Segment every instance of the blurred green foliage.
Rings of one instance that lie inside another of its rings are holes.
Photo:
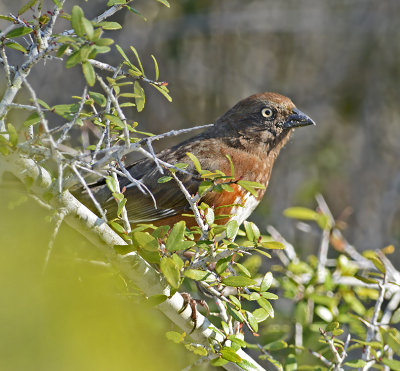
[[[105,263],[102,256],[81,236],[66,226],[62,227],[52,251],[48,264],[44,267],[54,223],[51,219],[52,213],[40,207],[21,191],[2,187],[0,194],[1,211],[0,216],[0,290],[2,298],[0,308],[0,370],[9,370],[176,370],[182,368],[193,359],[189,353],[167,341],[164,334],[171,327],[161,313],[143,305],[132,290],[127,291],[127,282],[110,266]]]

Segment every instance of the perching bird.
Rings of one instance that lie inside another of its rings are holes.
[[[240,179],[257,182],[267,187],[274,162],[295,127],[315,125],[314,121],[295,107],[290,99],[277,93],[266,92],[254,95],[242,100],[215,121],[214,125],[202,133],[157,154],[158,158],[170,164],[187,163],[186,172],[193,174],[197,174],[193,163],[187,155],[188,151],[193,154],[200,160],[202,169],[213,171],[220,170],[227,175],[231,175],[230,162],[225,155],[229,155],[234,165],[234,175],[236,180]],[[158,180],[162,175],[152,159],[146,158],[126,167],[132,176],[146,185],[156,200],[157,209],[150,195],[143,193],[124,176],[119,179],[121,190],[125,189],[124,194],[127,199],[126,208],[130,224],[147,223],[158,225],[172,225],[181,220],[185,220],[188,227],[196,225],[195,218],[181,215],[191,213],[189,205],[183,193],[174,180],[160,184]],[[256,198],[238,184],[232,184],[233,192],[209,192],[199,201],[215,207],[215,215],[233,215],[216,221],[219,225],[233,218],[240,224],[251,214],[263,197],[266,189],[258,189]],[[93,194],[105,210],[109,219],[116,218],[117,203],[104,181],[100,181],[92,186]],[[190,194],[195,194],[202,180],[199,176],[177,173]],[[225,205],[242,205],[238,206],[219,207]],[[83,201],[87,204],[92,201]]]

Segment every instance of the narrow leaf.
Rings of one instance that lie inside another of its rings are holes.
[[[221,282],[227,286],[236,287],[243,287],[252,286],[256,284],[256,281],[250,278],[243,276],[231,276],[221,280],[223,281]]]
[[[96,76],[95,71],[92,65],[87,61],[82,63],[82,67],[83,73],[87,82],[89,86],[93,86],[94,85],[96,80]]]
[[[5,38],[10,38],[23,36],[32,32],[33,30],[32,28],[28,27],[22,27],[12,30],[5,35]]]
[[[151,55],[152,58],[154,62],[155,68],[155,80],[157,81],[159,78],[159,69],[158,64],[154,56],[155,55]]]
[[[77,36],[81,37],[83,36],[85,32],[85,28],[83,22],[84,14],[82,9],[78,5],[74,5],[72,9],[71,16],[71,24]]]
[[[24,53],[27,53],[27,51],[23,46],[18,43],[14,42],[6,42],[4,45],[9,48],[20,51]]]
[[[190,158],[193,163],[195,167],[197,172],[200,173],[202,172],[202,168],[200,162],[197,157],[193,154],[189,152],[187,152],[186,155]]]
[[[266,273],[260,285],[260,291],[262,292],[267,291],[270,287],[273,281],[273,276],[271,272],[267,272],[269,273]]]
[[[27,2],[24,6],[19,9],[17,15],[18,13],[18,16],[22,15],[24,13],[35,5],[38,0],[31,0]]]
[[[137,111],[140,112],[143,110],[145,103],[145,94],[143,89],[138,81],[135,81],[134,86],[134,94],[138,96],[135,100]]]
[[[145,75],[144,72],[144,70],[140,59],[138,54],[136,50],[133,46],[130,46],[131,49],[135,55],[139,65],[141,71],[143,76]]]
[[[168,282],[173,288],[178,289],[180,285],[180,273],[177,265],[173,259],[168,257],[164,257],[161,261],[160,264],[160,268],[161,270]]]
[[[166,0],[156,0],[161,3],[165,6],[169,8],[170,8],[170,5],[168,1]]]

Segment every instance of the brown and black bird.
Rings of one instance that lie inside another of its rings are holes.
[[[212,171],[219,170],[231,176],[230,163],[225,155],[229,155],[234,165],[234,178],[261,183],[267,188],[274,162],[294,128],[315,124],[313,120],[296,108],[290,99],[277,93],[267,92],[253,95],[240,101],[215,121],[214,125],[202,133],[157,154],[159,159],[171,164],[187,163],[186,172],[196,174],[194,165],[187,155],[188,152],[194,154],[200,162],[203,169]],[[127,199],[126,207],[130,224],[151,223],[155,225],[172,225],[178,221],[185,220],[188,227],[196,225],[195,219],[181,214],[190,214],[190,207],[183,193],[175,182],[159,183],[158,180],[162,175],[152,159],[144,159],[126,167],[132,176],[141,182],[150,190],[156,201],[156,208],[151,196],[140,191],[137,186],[125,177],[119,179],[121,189],[125,189],[124,194]],[[237,184],[232,184],[233,192],[209,192],[200,200],[215,208],[215,215],[230,215],[240,224],[253,212],[265,193],[265,189],[258,189],[257,198]],[[105,210],[110,220],[116,216],[117,203],[103,181],[93,185],[93,194]],[[179,177],[189,192],[195,194],[202,179],[197,176],[179,173]],[[225,223],[229,219],[219,219],[218,223]],[[242,205],[238,206],[220,207],[225,205]]]

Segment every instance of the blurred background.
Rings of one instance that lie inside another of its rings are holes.
[[[173,100],[170,104],[155,90],[145,85],[146,107],[141,114],[130,108],[128,117],[140,123],[140,130],[156,133],[210,123],[242,98],[258,92],[273,91],[289,96],[299,108],[313,118],[317,126],[297,130],[277,160],[266,197],[251,218],[265,234],[267,225],[272,224],[290,241],[301,247],[304,256],[317,251],[319,237],[294,228],[294,222],[282,216],[283,209],[293,206],[316,207],[315,194],[322,193],[335,216],[348,223],[344,235],[359,249],[376,249],[392,243],[400,249],[400,2],[396,0],[377,1],[369,0],[245,0],[170,0],[170,10],[156,1],[138,0],[133,4],[148,20],[123,10],[110,19],[122,23],[124,30],[108,33],[129,54],[130,44],[137,48],[148,77],[154,78],[152,53],[160,65],[160,79],[168,82]],[[156,334],[164,333],[169,324],[161,322],[146,339],[132,316],[130,298],[125,298],[115,307],[115,280],[109,281],[101,272],[96,280],[88,283],[88,266],[77,267],[68,260],[74,258],[79,246],[79,258],[91,251],[77,236],[72,246],[70,235],[60,238],[51,269],[51,283],[40,277],[47,241],[42,238],[54,225],[42,224],[40,228],[29,228],[31,220],[46,217],[33,206],[24,208],[27,228],[20,234],[21,213],[0,213],[0,229],[14,236],[12,240],[0,231],[1,246],[24,246],[20,257],[10,249],[1,269],[7,279],[4,289],[8,307],[17,308],[18,316],[8,322],[6,309],[2,325],[2,348],[14,343],[24,348],[29,357],[21,357],[18,369],[41,368],[43,360],[49,365],[48,350],[52,349],[55,365],[83,365],[88,359],[93,369],[128,369],[134,360],[129,357],[129,350],[143,344],[143,359],[153,356],[156,349],[165,370],[168,355],[173,362],[183,361]],[[73,102],[72,96],[82,94],[84,82],[79,66],[66,71],[61,61],[50,61],[37,67],[29,78],[39,97],[51,105]],[[67,12],[76,2],[83,8],[87,17],[98,15],[106,1],[82,1],[67,3]],[[16,13],[26,0],[3,0],[0,4],[0,14]],[[117,65],[122,57],[114,50],[99,59]],[[172,137],[157,144],[159,149],[175,144],[185,137]],[[5,205],[18,197],[10,193],[2,193],[1,203]],[[53,343],[53,339],[62,333],[67,344]],[[69,28],[68,22],[60,21],[58,31]],[[396,253],[392,260],[399,268],[400,254]],[[18,96],[21,103],[27,103],[27,94]],[[120,359],[119,352],[107,354],[116,349],[128,356]],[[0,71],[0,86],[4,86],[4,73]],[[68,352],[83,359],[68,359]],[[112,333],[114,337],[106,340],[103,333]],[[16,355],[10,351],[9,356],[14,363]],[[35,333],[42,322],[40,337]],[[8,358],[1,357],[7,369]],[[46,8],[53,9],[49,0]],[[6,26],[0,21],[0,30]],[[102,91],[97,85],[93,90]]]

